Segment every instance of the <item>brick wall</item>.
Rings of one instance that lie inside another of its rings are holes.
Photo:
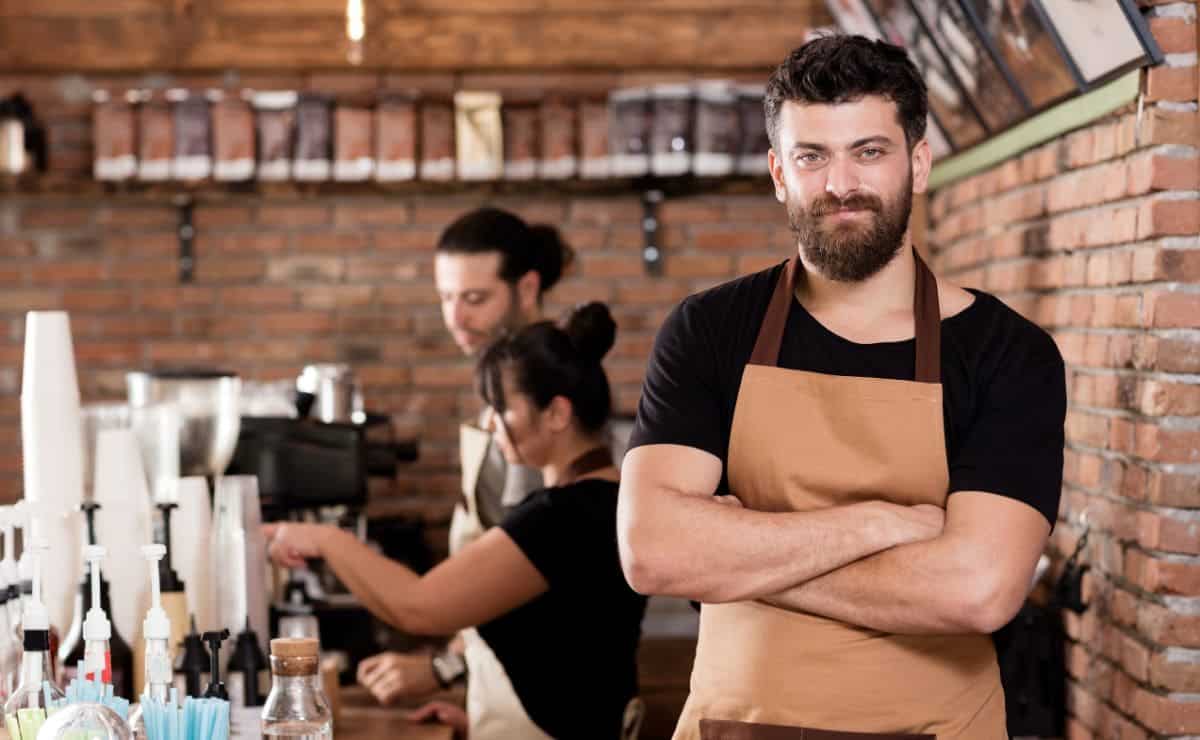
[[[1093,568],[1087,588],[1092,607],[1080,618],[1068,613],[1071,739],[1172,737],[1200,735],[1200,512],[1200,120],[1196,111],[1197,89],[1195,3],[1166,1],[1146,10],[1152,30],[1168,55],[1168,65],[1147,72],[1143,116],[1129,109],[942,190],[931,200],[932,241],[939,271],[960,283],[989,290],[1052,332],[1067,362],[1069,393],[1064,501],[1052,545],[1060,556],[1071,551],[1081,533],[1080,515],[1086,511],[1091,530],[1084,558]]]
[[[456,422],[478,410],[470,385],[472,366],[461,357],[443,327],[432,281],[433,247],[440,229],[460,213],[483,202],[483,196],[364,195],[284,198],[252,196],[200,202],[196,209],[196,278],[192,284],[178,284],[177,212],[166,199],[143,196],[6,196],[0,204],[0,437],[8,443],[0,457],[0,496],[15,498],[20,484],[18,404],[24,311],[32,309],[70,310],[84,402],[123,397],[125,371],[153,364],[213,363],[257,379],[294,378],[302,364],[313,361],[349,361],[358,369],[370,407],[392,414],[397,430],[420,435],[421,461],[404,472],[392,494],[394,506],[428,512],[435,521],[447,517],[455,491]],[[764,195],[701,196],[664,202],[661,212],[666,252],[664,277],[646,277],[640,260],[642,208],[637,194],[595,196],[546,193],[490,199],[531,219],[560,225],[579,256],[571,272],[548,297],[547,316],[559,317],[575,302],[593,299],[609,302],[619,324],[617,343],[606,364],[620,410],[632,414],[653,335],[668,309],[686,294],[779,259],[789,242],[782,211],[763,186]]]

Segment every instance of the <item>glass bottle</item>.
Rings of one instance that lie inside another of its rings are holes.
[[[319,677],[318,642],[310,638],[276,638],[271,641],[271,663],[272,686],[262,711],[264,737],[298,740],[332,740],[332,714]]]

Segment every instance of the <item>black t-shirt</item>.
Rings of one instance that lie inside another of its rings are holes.
[[[967,490],[988,492],[1016,499],[1033,507],[1054,525],[1061,493],[1066,399],[1064,363],[1055,343],[1047,333],[986,292],[970,290],[975,299],[966,309],[941,321],[941,372],[950,493]],[[631,445],[679,444],[711,452],[725,464],[737,393],[771,295],[782,268],[782,264],[686,298],[667,318],[657,337],[644,384]],[[780,352],[779,367],[835,375],[914,380],[915,340],[862,344],[851,342],[828,330],[793,299]],[[728,493],[728,479],[724,474],[717,493]]]
[[[584,479],[569,485],[536,491],[504,518],[500,525],[550,584],[547,592],[517,609],[477,628],[505,669],[527,714],[543,731],[555,738],[618,738],[625,706],[637,693],[636,652],[647,599],[629,588],[620,566],[616,533],[617,483],[597,479]]]

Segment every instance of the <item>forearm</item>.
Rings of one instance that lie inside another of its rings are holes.
[[[409,568],[378,553],[344,530],[329,527],[323,528],[319,541],[321,556],[341,581],[373,615],[406,632],[412,632],[411,608],[406,599],[417,592],[416,586],[421,577]]]
[[[790,610],[810,613],[858,626],[896,634],[959,634],[992,632],[1007,620],[1003,615],[1008,608],[992,586],[997,580],[989,575],[986,553],[972,552],[973,546],[951,536],[943,536],[926,541],[903,545],[858,561],[766,598],[764,602]]]
[[[880,507],[866,503],[809,512],[761,512],[717,504],[709,497],[659,490],[642,505],[625,512],[621,554],[633,587],[642,592],[676,596],[711,603],[758,599],[816,577],[896,544],[895,534]]]

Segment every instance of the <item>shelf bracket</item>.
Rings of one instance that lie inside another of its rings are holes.
[[[193,223],[194,209],[194,200],[188,196],[182,196],[175,201],[179,215],[177,230],[177,234],[179,241],[179,283],[189,283],[194,280],[195,264],[194,239],[195,235],[195,228]]]
[[[665,197],[661,189],[648,189],[643,192],[642,197],[643,212],[642,227],[644,239],[644,244],[642,252],[644,269],[649,276],[661,276],[663,269],[663,251],[660,233],[659,206]]]

